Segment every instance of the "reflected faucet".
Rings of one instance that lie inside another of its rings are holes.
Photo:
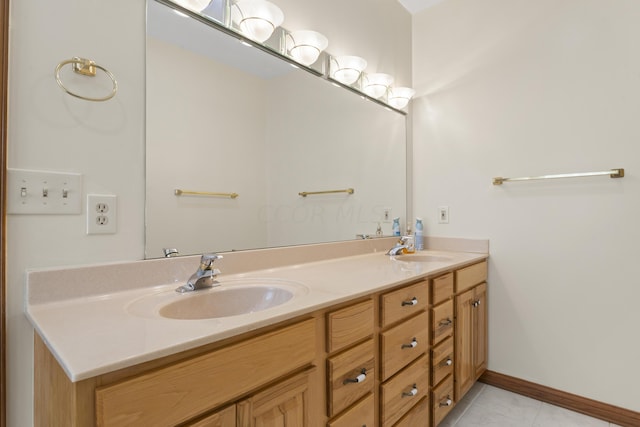
[[[409,239],[409,237],[407,236],[403,236],[397,241],[396,245],[387,252],[386,255],[394,256],[404,254],[403,250],[409,248],[409,247],[407,243]]]
[[[219,286],[219,283],[215,280],[217,275],[220,274],[220,270],[212,268],[213,262],[218,259],[223,259],[222,255],[213,253],[209,254],[203,254],[201,257],[200,264],[197,270],[188,280],[186,284],[181,286],[176,289],[176,292],[182,293]]]

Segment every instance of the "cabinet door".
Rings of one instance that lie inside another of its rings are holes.
[[[488,330],[487,315],[488,311],[487,304],[487,285],[484,283],[475,288],[474,293],[474,300],[472,304],[474,315],[475,331],[474,354],[474,367],[476,380],[487,369],[488,341]]]
[[[314,367],[257,393],[237,405],[238,419],[237,426],[242,427],[303,427],[311,425],[310,420],[310,405],[312,401],[310,394],[314,371]]]
[[[455,335],[456,349],[455,372],[455,400],[458,401],[472,386],[475,379],[475,371],[473,358],[474,328],[473,312],[474,290],[470,289],[456,297],[456,319],[455,326],[456,330]]]
[[[236,425],[236,409],[235,405],[231,405],[210,415],[199,421],[187,424],[188,427],[230,427]]]

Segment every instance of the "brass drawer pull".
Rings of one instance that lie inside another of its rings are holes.
[[[440,366],[451,366],[453,364],[453,360],[451,358],[447,358],[447,359],[442,361],[440,364]]]
[[[418,389],[416,384],[413,384],[413,385],[410,391],[408,392],[403,392],[402,395],[404,397],[412,397],[417,395],[418,393]]]
[[[417,347],[418,343],[417,339],[414,337],[411,342],[412,343],[406,344],[402,344],[401,348],[403,349],[408,348],[413,348]]]
[[[360,383],[365,381],[366,377],[366,368],[363,368],[360,374],[354,378],[348,378],[343,381],[343,385],[345,385],[351,383]]]
[[[440,320],[439,325],[442,326],[448,326],[452,324],[453,322],[450,318],[446,318],[448,319]]]
[[[418,299],[415,297],[414,297],[409,301],[402,301],[401,305],[404,306],[413,306],[418,304]]]
[[[439,403],[439,406],[442,407],[447,407],[452,405],[452,401],[450,397],[451,396],[447,396],[445,400]]]

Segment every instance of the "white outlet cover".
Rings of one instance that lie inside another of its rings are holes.
[[[87,234],[115,234],[117,230],[117,197],[113,195],[87,194]]]

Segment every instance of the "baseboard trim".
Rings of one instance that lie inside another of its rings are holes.
[[[510,376],[492,371],[486,371],[478,380],[484,383],[490,385],[532,398],[600,419],[626,427],[635,427],[640,426],[640,413],[611,405],[548,387]]]

